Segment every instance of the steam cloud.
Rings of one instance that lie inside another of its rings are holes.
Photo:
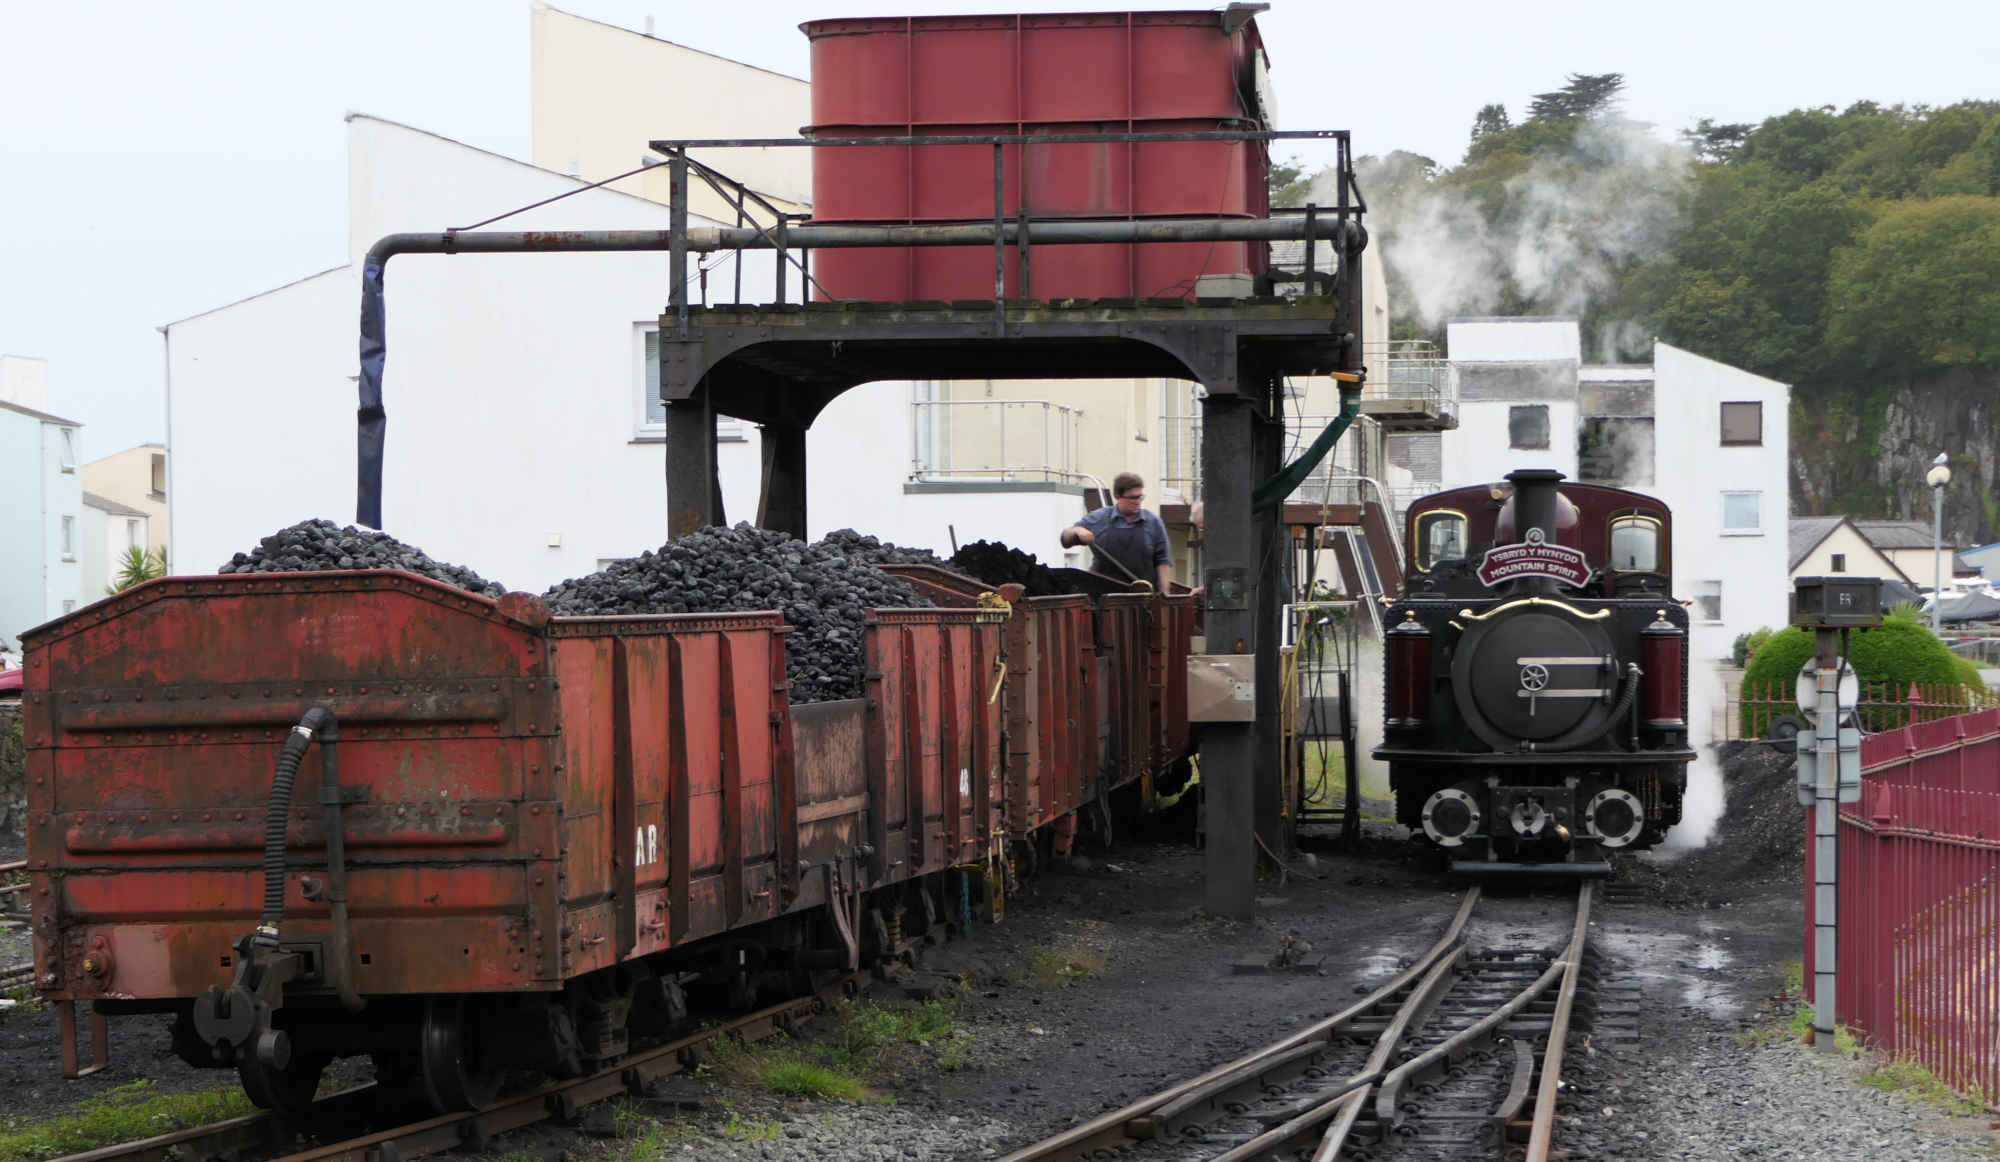
[[[1689,766],[1682,821],[1668,836],[1666,846],[1670,849],[1699,849],[1707,843],[1724,812],[1725,800],[1723,775],[1713,744],[1715,708],[1724,703],[1720,677],[1711,665],[1695,664],[1688,673],[1690,745],[1698,757]]]
[[[1536,154],[1523,171],[1503,181],[1500,215],[1490,222],[1474,192],[1428,180],[1408,154],[1363,159],[1359,180],[1370,203],[1370,234],[1381,243],[1395,286],[1395,312],[1432,330],[1454,316],[1488,315],[1526,305],[1536,313],[1584,316],[1616,289],[1619,272],[1665,248],[1682,229],[1693,174],[1691,153],[1658,139],[1638,122],[1587,122],[1565,152]],[[1634,323],[1599,327],[1597,356],[1606,363],[1643,350],[1649,336]],[[1314,181],[1313,194],[1323,205],[1332,200],[1331,182],[1324,173]]]

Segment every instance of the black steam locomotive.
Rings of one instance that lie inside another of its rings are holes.
[[[1434,493],[1409,507],[1403,595],[1387,611],[1384,741],[1374,756],[1389,763],[1398,820],[1452,855],[1455,870],[1475,872],[1539,865],[1541,870],[1602,871],[1604,851],[1649,848],[1680,820],[1690,749],[1687,716],[1688,635],[1686,610],[1671,598],[1671,514],[1666,505],[1641,493],[1563,481],[1561,472],[1531,468],[1510,473],[1506,483]]]

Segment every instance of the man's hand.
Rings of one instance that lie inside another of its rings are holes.
[[[1066,543],[1070,545],[1088,545],[1093,544],[1096,538],[1093,532],[1079,525],[1066,530]]]

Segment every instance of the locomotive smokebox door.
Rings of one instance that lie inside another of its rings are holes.
[[[1615,686],[1609,637],[1600,623],[1564,613],[1504,608],[1469,628],[1460,646],[1460,663],[1453,667],[1454,692],[1474,732],[1497,750],[1515,750],[1523,743],[1541,743],[1567,734],[1605,712]]]

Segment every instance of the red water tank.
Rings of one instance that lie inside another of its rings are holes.
[[[1212,11],[813,20],[801,26],[811,41],[813,122],[808,137],[1186,132],[1268,128],[1266,59],[1254,22]],[[1011,218],[1024,206],[1033,218],[1120,220],[1180,216],[1267,217],[1269,154],[1264,142],[1198,142],[1080,143],[1004,147],[1002,210]],[[992,220],[994,194],[992,146],[850,146],[813,150],[815,223],[924,223]],[[1021,287],[1014,249],[1006,255],[1006,294],[1039,298],[1189,297],[1203,275],[1252,276],[1266,266],[1261,243],[1047,246],[1032,251],[1031,287]],[[814,277],[832,298],[878,300],[992,298],[993,252],[985,248],[829,249],[814,256]],[[1203,286],[1207,294],[1233,293],[1225,280]]]

